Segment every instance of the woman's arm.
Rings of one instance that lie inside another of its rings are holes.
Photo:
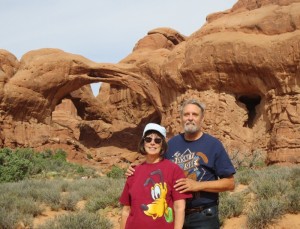
[[[175,214],[174,229],[182,229],[184,223],[185,213],[185,206],[186,202],[185,199],[180,199],[182,200],[178,200],[174,201],[174,212]]]
[[[125,173],[126,178],[127,178],[133,175],[135,171],[134,166],[135,165],[130,165],[127,169]]]
[[[120,229],[125,229],[127,219],[129,215],[131,207],[126,205],[127,206],[123,206],[122,210],[121,217]]]

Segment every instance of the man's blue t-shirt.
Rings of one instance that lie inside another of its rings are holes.
[[[192,141],[185,140],[183,134],[176,135],[168,141],[168,149],[164,156],[165,158],[170,160],[179,165],[183,169],[186,176],[199,182],[204,181],[216,180],[220,178],[225,178],[230,176],[236,172],[227,153],[220,141],[211,135],[204,133],[198,140]],[[218,193],[206,192],[197,192],[193,194],[193,200],[187,200],[187,208],[193,208],[219,201],[218,200]]]

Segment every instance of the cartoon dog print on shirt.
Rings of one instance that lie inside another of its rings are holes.
[[[167,200],[166,202],[167,191],[168,193],[167,185],[164,181],[162,173],[160,169],[150,172],[150,176],[158,175],[160,176],[160,181],[159,183],[155,183],[153,179],[149,177],[144,184],[144,186],[146,186],[151,182],[152,185],[151,190],[151,196],[153,200],[154,201],[148,204],[143,204],[142,203],[141,208],[146,215],[152,217],[155,221],[158,217],[162,217],[164,216],[166,221],[169,223],[173,222],[173,213],[172,208],[168,207]]]

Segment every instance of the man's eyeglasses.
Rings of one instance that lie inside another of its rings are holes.
[[[160,144],[162,141],[162,139],[160,138],[154,138],[154,139],[150,137],[145,137],[144,140],[146,143],[150,143],[153,139],[156,144]]]

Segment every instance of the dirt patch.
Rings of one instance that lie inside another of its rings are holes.
[[[228,219],[226,220],[225,221],[223,225],[222,229],[246,229],[247,227],[246,228],[246,223],[247,217],[244,215],[237,217]]]
[[[266,229],[293,229],[300,228],[300,214],[287,214],[282,217],[282,218],[277,221],[276,220],[276,224],[270,226]]]
[[[282,218],[277,220],[274,224],[267,227],[265,228],[268,229],[293,229],[300,228],[300,214],[287,214],[282,217]],[[226,220],[222,228],[223,229],[247,229],[246,222],[247,221],[247,217],[244,215],[238,217],[229,219]]]

